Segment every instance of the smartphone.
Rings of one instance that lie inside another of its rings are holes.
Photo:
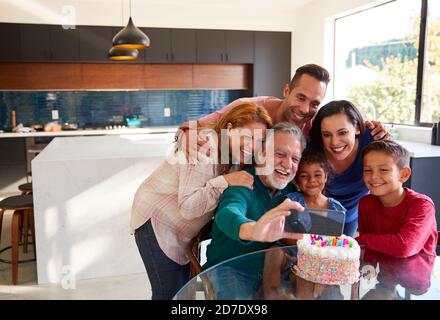
[[[301,212],[292,209],[290,215],[286,217],[284,227],[284,232],[315,234],[333,236],[338,236],[342,234],[345,221],[345,212],[340,210],[324,209],[313,209],[307,208]]]

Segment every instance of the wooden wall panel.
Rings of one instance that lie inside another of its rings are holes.
[[[144,84],[144,88],[161,89],[189,89],[193,88],[192,78],[193,72],[193,65],[189,64],[174,64],[170,65],[164,64],[144,64],[145,73]]]
[[[230,89],[249,89],[249,65],[210,65],[198,64],[193,66],[193,86],[197,88],[207,88]]]
[[[61,89],[79,88],[82,84],[81,66],[77,64],[65,64],[43,63],[28,63],[24,69],[24,77],[23,81],[26,89],[47,89],[49,90],[54,88]]]
[[[82,65],[83,83],[83,89],[139,89],[143,88],[143,69],[141,64],[98,64],[86,63]]]
[[[20,63],[0,63],[0,89],[15,89],[24,88],[24,68],[25,70],[24,64]]]
[[[151,64],[133,63],[127,64],[117,63],[113,64],[93,63],[27,63],[2,62],[0,66],[0,90],[71,90],[94,89],[218,89],[250,89],[249,73],[251,68],[247,65],[209,65],[187,64]]]

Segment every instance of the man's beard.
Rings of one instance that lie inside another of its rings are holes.
[[[290,176],[288,176],[284,179],[277,178],[275,175],[275,171],[273,171],[272,174],[268,175],[266,175],[266,179],[272,188],[280,190],[284,189],[293,179],[294,178],[294,174],[290,173]],[[277,168],[275,169],[279,169],[283,170],[282,168]]]

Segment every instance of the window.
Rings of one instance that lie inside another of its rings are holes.
[[[421,115],[421,122],[429,123],[438,122],[440,119],[440,1],[429,1],[427,23],[426,40],[425,53],[422,102]]]
[[[375,119],[389,123],[412,124],[422,125],[439,121],[440,117],[440,2],[432,0],[396,0],[335,20],[335,60],[334,89],[335,99],[346,99],[352,101],[367,119]],[[424,24],[424,18],[428,14],[428,23]]]

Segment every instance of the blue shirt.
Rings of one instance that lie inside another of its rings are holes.
[[[367,145],[373,141],[370,129],[366,129],[363,135],[359,135],[359,145],[355,159],[351,166],[345,171],[339,174],[333,173],[331,175],[326,188],[326,196],[338,200],[346,210],[346,223],[352,222],[358,218],[358,208],[359,200],[365,195],[369,193],[369,192],[363,181],[363,175],[362,152]],[[323,152],[322,146],[319,146],[312,142],[306,147]]]
[[[290,200],[295,201],[299,203],[305,208],[307,208],[303,194],[304,193],[298,192],[295,192],[287,194],[287,196]],[[328,209],[344,211],[345,212],[346,210],[344,206],[338,201],[332,198],[328,198]]]
[[[310,233],[312,227],[312,223],[311,218],[309,213],[303,212],[298,214],[297,212],[293,211],[291,216],[298,221],[302,226],[301,228],[303,228],[302,232],[306,233]],[[304,208],[308,208],[307,207],[303,194],[300,192],[294,192],[286,195],[290,200],[295,201],[301,204]],[[332,198],[328,198],[328,209],[337,210],[341,211],[346,212],[346,209],[342,206],[340,202]],[[336,221],[340,220],[336,218],[332,218]],[[332,217],[332,214],[330,212],[329,217]]]

